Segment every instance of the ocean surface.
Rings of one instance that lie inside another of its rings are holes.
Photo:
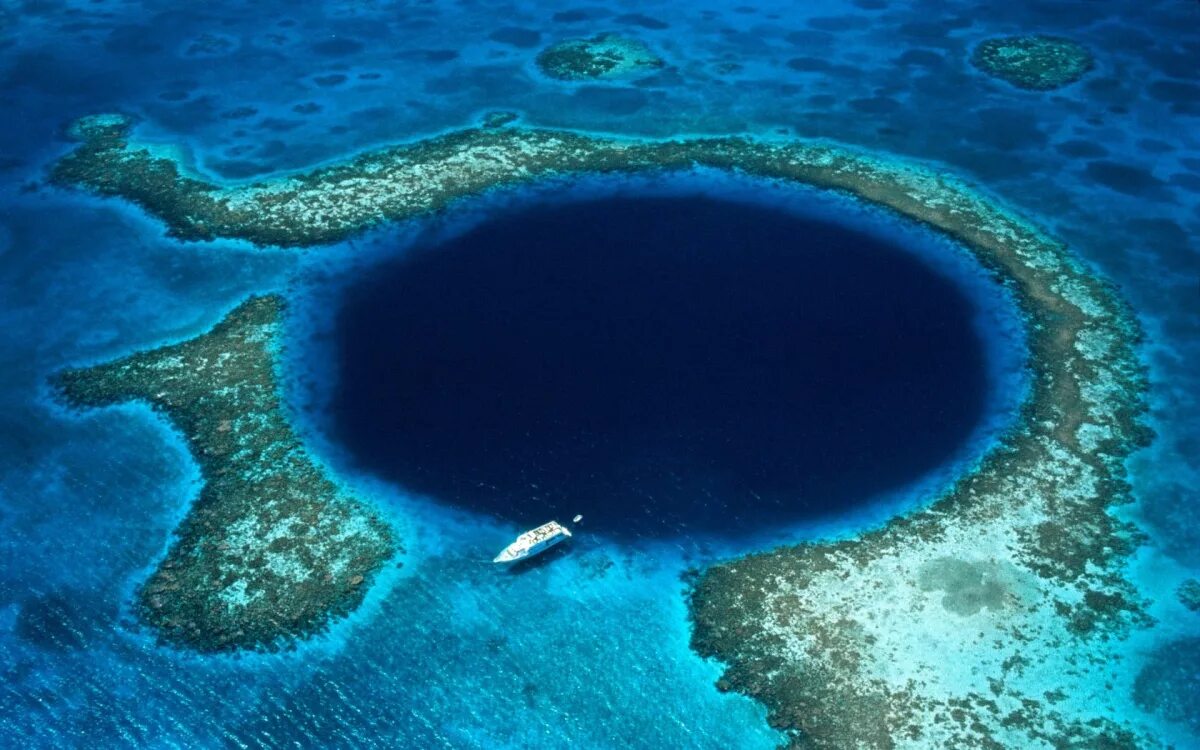
[[[1135,644],[1134,670],[1170,658],[1178,673],[1177,711],[1155,719],[1175,747],[1200,747],[1200,644],[1200,615],[1166,607],[1180,581],[1200,573],[1200,4],[1193,2],[767,2],[750,4],[638,2],[30,2],[3,4],[0,13],[0,427],[0,747],[773,748],[781,742],[757,702],[715,689],[721,667],[690,652],[684,575],[690,568],[785,542],[856,535],[922,503],[980,456],[1010,421],[1024,389],[1021,325],[1007,297],[947,239],[846,198],[704,171],[675,176],[594,178],[490,193],[437,215],[303,252],[254,248],[242,242],[177,243],[136,207],[47,185],[47,167],[70,148],[63,128],[79,116],[119,110],[140,117],[139,134],[183,147],[190,165],[219,179],[248,180],[339,159],[360,150],[474,124],[486,111],[511,110],[526,124],[641,135],[746,133],[824,138],[925,162],[962,177],[1048,229],[1121,289],[1144,329],[1155,441],[1129,461],[1136,503],[1121,509],[1149,538],[1130,565],[1163,625]],[[380,508],[404,541],[403,567],[388,568],[353,616],[291,652],[210,657],[159,647],[129,611],[133,591],[155,565],[197,492],[201,477],[180,436],[143,406],[67,414],[49,394],[54,371],[201,334],[248,294],[275,290],[290,296],[282,369],[289,413],[315,454],[345,487]],[[1026,92],[980,74],[967,58],[986,37],[1029,32],[1066,35],[1092,49],[1096,67],[1080,82],[1052,92]],[[539,77],[532,60],[546,43],[615,30],[643,39],[668,65],[634,83],[568,84]],[[584,515],[572,545],[515,574],[493,568],[489,558],[529,524]]]

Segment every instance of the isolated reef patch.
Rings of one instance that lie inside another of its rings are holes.
[[[616,80],[627,79],[647,74],[664,67],[664,62],[640,40],[611,33],[606,33],[583,39],[572,39],[561,41],[546,48],[536,57],[536,63],[540,71],[548,77],[563,81]]]
[[[1180,603],[1188,609],[1195,612],[1200,612],[1200,580],[1192,578],[1186,580],[1177,588],[1177,595]]]
[[[135,201],[165,222],[171,235],[187,239],[240,238],[261,244],[299,247],[339,240],[384,221],[420,216],[491,189],[568,175],[710,168],[841,191],[934,228],[951,238],[1008,289],[1026,324],[1028,392],[1014,424],[973,468],[928,505],[857,538],[804,544],[731,560],[696,573],[690,598],[694,649],[727,665],[719,686],[755,697],[768,707],[770,723],[788,732],[796,747],[1154,747],[1149,730],[1121,711],[1130,699],[1111,684],[1130,631],[1150,625],[1141,595],[1125,575],[1125,565],[1142,536],[1108,511],[1129,499],[1123,459],[1151,436],[1143,424],[1145,376],[1135,350],[1140,333],[1119,296],[1059,243],[972,186],[925,166],[825,143],[729,137],[643,140],[514,127],[464,130],[360,155],[344,163],[246,185],[224,185],[186,172],[172,152],[135,141],[128,123],[111,117],[73,128],[83,144],[57,163],[54,180]]]
[[[481,120],[480,126],[487,129],[503,127],[517,121],[521,117],[516,112],[506,111],[493,111],[485,114]]]
[[[1082,78],[1094,65],[1094,58],[1087,49],[1078,43],[1066,38],[1043,35],[1029,35],[987,39],[976,47],[971,59],[973,64],[982,71],[1022,89],[1037,91],[1048,91],[1068,85]]]
[[[283,304],[278,296],[249,298],[205,335],[96,366],[60,372],[54,382],[67,402],[75,407],[102,407],[135,400],[146,402],[181,431],[205,480],[200,495],[182,522],[163,562],[139,589],[135,606],[141,618],[155,629],[162,642],[206,652],[246,649],[273,650],[324,628],[331,618],[347,614],[361,602],[373,576],[397,550],[392,531],[374,512],[355,499],[343,495],[309,456],[283,414],[275,371],[274,344]]]

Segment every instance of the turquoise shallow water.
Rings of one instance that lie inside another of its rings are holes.
[[[857,205],[712,174],[574,185],[572,195],[710,193],[835,215],[890,237],[901,235],[981,300],[998,394],[990,420],[947,466],[848,515],[766,533],[736,546],[701,538],[620,545],[581,535],[570,553],[520,576],[503,576],[483,562],[518,529],[509,524],[448,509],[355,472],[324,432],[319,386],[327,378],[328,312],[340,288],[419,232],[452,232],[525,201],[553,199],[564,186],[491,195],[421,226],[390,228],[304,256],[223,242],[180,246],[134,209],[42,186],[46,164],[67,147],[60,130],[73,116],[118,109],[142,115],[147,133],[187,145],[200,169],[238,179],[312,164],[377,144],[468,124],[486,109],[513,109],[531,123],[641,134],[757,132],[826,137],[945,165],[1047,226],[1120,286],[1146,328],[1156,442],[1130,463],[1138,504],[1126,511],[1151,537],[1133,565],[1163,626],[1130,642],[1176,701],[1150,706],[1177,747],[1197,746],[1195,652],[1170,644],[1198,635],[1200,619],[1174,602],[1177,583],[1200,568],[1200,524],[1195,506],[1200,310],[1198,254],[1197,5],[1165,2],[1086,5],[831,2],[803,4],[590,6],[578,14],[567,4],[322,3],[306,6],[105,2],[38,4],[0,14],[0,93],[11,116],[2,124],[0,254],[0,736],[11,746],[657,747],[773,747],[779,740],[754,701],[715,690],[719,667],[690,653],[681,572],[690,566],[783,540],[856,533],[919,501],[985,446],[1019,388],[1011,355],[1015,329],[1002,301],[949,246]],[[129,594],[157,559],[196,490],[197,473],[178,438],[138,407],[67,417],[46,401],[46,376],[67,363],[98,360],[198,333],[249,292],[282,289],[295,299],[287,340],[288,398],[303,432],[344,483],[386,510],[406,541],[405,567],[388,571],[356,616],[295,653],[210,659],[156,648],[128,614]],[[530,49],[489,36],[514,25],[538,34],[539,42],[616,27],[643,37],[670,65],[640,84],[573,87],[537,78]],[[965,60],[971,45],[992,34],[1029,30],[1067,33],[1095,49],[1097,69],[1080,84],[1049,94],[1029,94],[982,77]],[[1162,670],[1158,653],[1179,653],[1180,670]]]

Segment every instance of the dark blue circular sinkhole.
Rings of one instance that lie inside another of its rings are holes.
[[[658,535],[691,532],[734,534],[841,512],[922,476],[952,458],[984,416],[987,380],[983,345],[973,326],[974,308],[954,283],[896,244],[846,226],[773,208],[701,197],[642,197],[531,207],[484,223],[464,235],[404,254],[355,283],[344,296],[336,327],[339,378],[331,400],[334,433],[353,461],[409,490],[525,525],[584,514],[589,528],[619,535]]]

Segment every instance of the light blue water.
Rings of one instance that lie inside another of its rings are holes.
[[[60,128],[74,116],[118,109],[142,115],[147,133],[188,144],[198,165],[220,176],[243,177],[309,165],[376,144],[461,126],[488,109],[516,109],[530,123],[633,133],[752,132],[822,136],[946,165],[1045,225],[1119,285],[1146,326],[1158,441],[1133,462],[1137,518],[1152,538],[1135,571],[1157,592],[1154,614],[1169,625],[1136,647],[1150,653],[1200,627],[1171,597],[1176,582],[1200,568],[1195,456],[1200,454],[1200,257],[1195,239],[1200,226],[1199,5],[1165,1],[1103,4],[793,3],[588,5],[592,21],[554,21],[569,4],[243,3],[38,3],[0,11],[0,134],[0,563],[0,738],[8,747],[147,746],[658,747],[773,747],[761,706],[713,688],[720,669],[690,654],[680,571],[736,551],[705,542],[617,547],[581,535],[573,553],[519,577],[503,576],[484,563],[515,529],[448,510],[353,473],[323,434],[319,389],[327,305],[338,287],[420,230],[452,232],[516,202],[547,199],[538,189],[488,196],[428,226],[384,229],[342,245],[301,255],[221,242],[183,246],[164,239],[159,225],[122,205],[38,186],[47,164],[66,149]],[[178,439],[138,407],[66,417],[45,401],[45,377],[67,363],[98,360],[204,331],[245,294],[282,288],[296,300],[288,331],[288,395],[303,432],[349,487],[386,509],[410,548],[403,568],[389,572],[357,615],[293,655],[203,658],[156,648],[130,618],[125,605],[196,492],[197,473]],[[1002,301],[952,249],[881,214],[846,202],[707,173],[669,180],[584,184],[576,191],[714,192],[828,213],[897,237],[977,294],[997,385],[995,412],[952,466],[864,507],[862,513],[752,541],[852,534],[925,496],[986,445],[1015,390],[1012,322]],[[615,28],[638,34],[671,63],[665,72],[637,85],[574,87],[537,78],[530,65],[535,52],[487,38],[507,25],[535,29],[544,41]],[[1066,33],[1095,49],[1098,69],[1077,86],[1048,94],[1024,93],[978,75],[965,61],[971,45],[990,34],[1031,30]],[[204,33],[232,45],[213,57],[188,52]],[[617,20],[634,10],[668,25],[659,30]],[[740,72],[719,75],[719,62],[736,62]]]

